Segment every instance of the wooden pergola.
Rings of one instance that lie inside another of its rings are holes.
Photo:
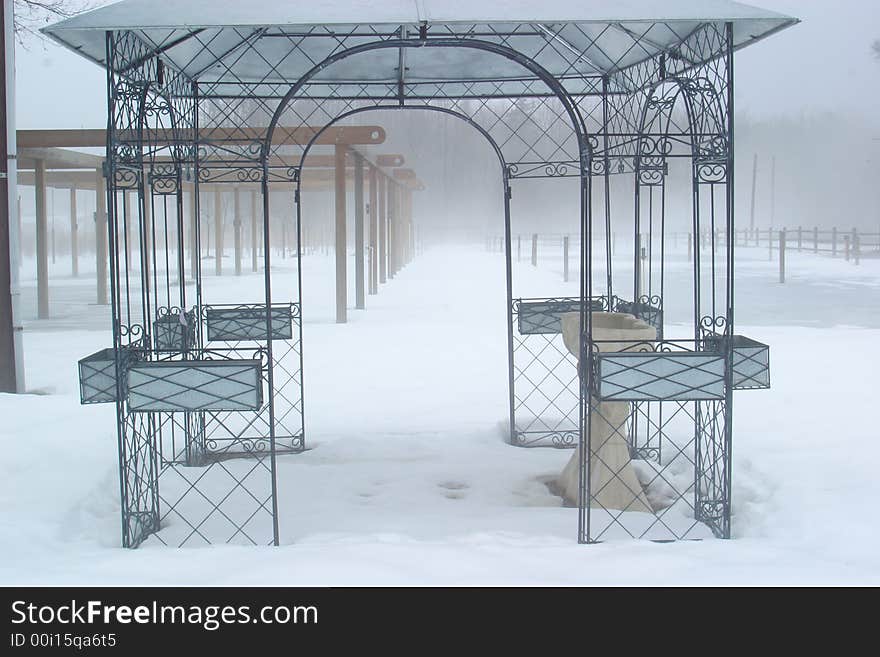
[[[337,321],[346,321],[347,294],[346,273],[346,198],[349,185],[354,185],[355,255],[356,308],[365,308],[365,293],[377,294],[379,285],[395,274],[413,256],[412,192],[425,188],[411,169],[400,169],[405,160],[402,154],[382,153],[371,157],[362,152],[362,147],[379,145],[385,141],[385,130],[379,126],[340,126],[324,130],[315,141],[315,145],[334,146],[334,154],[310,153],[306,161],[302,187],[304,191],[334,190],[335,216]],[[108,269],[105,156],[71,149],[105,149],[107,131],[100,129],[71,130],[21,130],[17,132],[18,154],[18,185],[35,187],[38,318],[49,318],[49,236],[47,204],[47,188],[69,189],[71,269],[73,277],[79,274],[78,254],[77,191],[86,190],[95,192],[96,302],[102,305],[108,304]],[[245,181],[233,183],[235,274],[242,273],[242,239],[243,193],[250,194],[252,272],[257,270],[260,231],[256,222],[259,184]],[[223,252],[223,184],[213,186],[214,253]],[[300,147],[308,143],[319,130],[311,128],[300,128],[285,132],[280,143]],[[189,182],[185,187],[192,236],[198,219],[192,199],[193,187]],[[253,137],[247,129],[239,129],[237,137],[245,142]],[[222,258],[215,257],[215,274],[222,275]],[[366,242],[365,210],[369,213],[369,246]],[[364,181],[369,180],[369,200],[365,202]],[[190,249],[193,263],[199,258],[198,250]],[[364,257],[368,245],[370,255],[368,271]],[[130,245],[126,250],[126,260],[131,258]]]

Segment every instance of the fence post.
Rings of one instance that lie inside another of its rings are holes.
[[[772,226],[768,231],[768,257],[771,262],[772,260],[773,243],[772,241],[773,233]]]
[[[857,266],[860,264],[860,237],[856,229],[854,227],[853,232],[853,251],[854,262]]]
[[[688,232],[687,237],[687,248],[688,262],[692,262],[693,250],[693,236],[691,232]]]
[[[786,238],[785,228],[779,231],[779,282],[783,285],[785,282],[785,260]]]
[[[813,244],[814,242],[813,250],[814,254],[818,254],[819,249],[818,244],[818,227],[814,225],[813,234]]]
[[[538,240],[538,234],[532,234],[532,249],[531,262],[532,266],[537,267]]]
[[[850,254],[851,242],[850,235],[846,234],[848,235],[844,235],[844,253],[845,261],[849,262],[850,258]]]
[[[569,282],[569,236],[565,235],[563,238],[563,276],[564,282]]]
[[[801,252],[802,248],[802,228],[800,225],[797,230],[797,248],[798,252]]]
[[[832,236],[831,251],[832,257],[836,257],[837,253],[837,229],[835,226],[832,230]]]

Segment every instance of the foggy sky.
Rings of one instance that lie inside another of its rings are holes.
[[[760,0],[752,4],[802,19],[802,23],[738,52],[735,60],[737,133],[737,203],[740,215],[749,202],[752,154],[759,154],[757,225],[770,225],[769,159],[777,159],[776,222],[794,225],[850,223],[875,229],[880,205],[876,182],[880,164],[880,62],[873,57],[870,44],[880,37],[880,0]],[[458,122],[430,123],[423,117],[363,115],[363,119],[386,125],[389,139],[378,151],[403,153],[429,187],[421,196],[423,216],[442,217],[445,224],[475,223],[480,230],[497,228],[497,166],[487,145]],[[18,128],[97,128],[106,126],[105,73],[101,68],[50,42],[31,41],[27,48],[17,48]],[[545,228],[565,232],[574,210],[554,200],[576,195],[555,194],[552,204],[522,183],[514,197],[515,217],[528,217]],[[428,129],[442,130],[443,139],[420,139]],[[614,213],[623,223],[630,220],[631,212]],[[682,185],[682,203],[687,203],[687,185]],[[673,191],[669,200],[674,203],[678,194]]]

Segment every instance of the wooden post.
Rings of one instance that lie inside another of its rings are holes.
[[[187,186],[189,190],[189,201],[185,215],[188,219],[190,267],[190,280],[195,280],[199,273],[199,267],[201,259],[201,248],[199,232],[200,199],[198,193],[198,188],[194,183]],[[182,249],[184,245],[183,236],[178,236],[178,247]],[[181,229],[183,226],[183,222],[181,222]]]
[[[0,393],[20,393],[25,391],[24,367],[21,323],[19,315],[20,299],[19,271],[20,257],[20,223],[16,224],[15,196],[17,192],[17,173],[16,154],[14,62],[15,54],[14,15],[14,2],[6,0],[0,8],[0,50],[4,55],[0,76],[0,151],[4,160],[0,166]]]
[[[347,322],[347,244],[346,221],[346,169],[346,149],[344,145],[337,144],[335,147],[334,172],[335,198],[335,247],[336,323],[343,323]]]
[[[96,302],[100,305],[108,305],[108,249],[109,245],[106,206],[106,195],[102,168],[97,168],[96,173],[96,202],[95,219],[96,245],[95,249],[96,259]]]
[[[369,209],[370,225],[370,261],[369,294],[374,295],[378,294],[378,233],[379,215],[378,202],[379,192],[378,188],[379,180],[379,173],[375,166],[370,166],[369,173],[370,195]]]
[[[831,240],[831,251],[832,257],[837,257],[837,228],[833,226],[832,231]]]
[[[140,265],[142,269],[142,278],[145,284],[145,288],[148,298],[150,294],[150,287],[152,282],[150,276],[150,268],[152,264],[150,260],[151,219],[151,202],[152,190],[150,184],[145,184],[144,189],[145,198],[142,207],[139,196],[135,192],[135,199],[138,209],[138,213],[143,206],[143,219],[139,224],[143,229],[138,231],[140,251]]]
[[[396,253],[397,243],[396,226],[398,218],[397,214],[399,209],[398,202],[396,185],[390,177],[388,183],[388,225],[387,230],[388,272],[388,278],[392,279],[396,272]]]
[[[771,160],[771,202],[770,223],[771,227],[775,221],[775,204],[776,188],[775,181],[776,161],[775,154]]]
[[[35,160],[35,194],[36,216],[36,240],[38,295],[38,319],[49,318],[48,258],[48,244],[46,196],[46,169],[44,160]]]
[[[203,223],[200,217],[200,230],[203,230],[204,241],[205,245],[205,257],[210,258],[212,253],[211,238],[212,231],[211,227],[213,214],[213,211],[209,217],[206,210],[206,215]]]
[[[251,190],[251,245],[252,267],[252,272],[258,272],[258,254],[259,232],[258,227],[259,223],[258,214],[258,196],[256,190]]]
[[[234,246],[235,268],[235,275],[239,277],[242,273],[242,241],[241,218],[240,189],[236,186],[234,189],[234,219],[233,223],[234,233]]]
[[[569,236],[565,235],[563,238],[563,278],[564,282],[569,282]]]
[[[647,261],[647,248],[641,245],[643,242],[641,237],[639,241],[640,255],[639,266],[640,282],[639,293],[636,298],[640,298],[643,292],[648,289],[647,280],[648,276],[647,272],[650,267],[646,267]]]
[[[124,240],[125,264],[127,270],[131,270],[131,250],[133,238],[132,232],[131,211],[130,194],[126,189],[122,193],[123,204]]]
[[[853,251],[854,262],[857,266],[860,264],[860,237],[856,229],[854,227],[853,232]]]
[[[538,234],[532,234],[532,243],[531,262],[532,266],[537,267],[538,249]]]
[[[365,309],[365,263],[364,259],[365,251],[364,202],[364,165],[362,156],[358,153],[354,153],[354,176],[355,254],[355,305],[357,309]]]
[[[758,156],[756,152],[753,157],[753,171],[751,193],[750,220],[750,229],[754,229],[755,225],[755,211],[756,189],[757,168],[758,160]]]
[[[779,283],[784,284],[785,282],[785,261],[786,239],[786,233],[785,229],[779,230]]]
[[[850,259],[851,239],[849,234],[844,235],[844,254],[845,260],[847,263]]]
[[[384,285],[387,281],[387,200],[388,180],[386,176],[380,173],[378,191],[379,191],[378,220],[378,261],[379,283]]]
[[[22,247],[22,237],[21,239],[22,231],[22,210],[21,197],[19,193],[17,197],[17,233],[18,239],[16,240],[17,254],[17,258],[16,262],[21,263]]]
[[[220,185],[214,185],[214,234],[215,268],[215,273],[218,277],[222,275],[223,239],[223,220],[222,193]]]
[[[69,203],[70,215],[70,240],[71,262],[71,273],[73,277],[78,277],[78,234],[77,211],[76,187],[72,186],[70,190],[70,199]]]
[[[404,191],[405,209],[405,216],[406,238],[405,244],[406,254],[406,263],[408,264],[413,260],[414,230],[414,226],[412,212],[412,190],[407,187]]]
[[[281,260],[287,260],[287,223],[284,219],[284,215],[282,212],[281,219]],[[270,199],[271,197],[271,191],[270,193]]]

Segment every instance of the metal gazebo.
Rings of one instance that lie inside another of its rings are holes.
[[[523,446],[579,447],[577,540],[588,543],[623,535],[658,540],[731,536],[732,403],[735,389],[769,387],[769,348],[734,332],[734,240],[717,245],[718,234],[734,234],[734,51],[798,22],[792,18],[726,0],[595,2],[500,0],[468,3],[427,0],[362,3],[255,0],[246,3],[162,0],[126,0],[46,27],[47,35],[106,68],[108,117],[106,173],[114,345],[80,362],[83,402],[113,402],[117,409],[123,545],[133,548],[148,539],[176,545],[219,542],[279,544],[277,462],[305,448],[300,292],[303,279],[281,279],[270,269],[272,190],[284,190],[297,236],[302,234],[302,166],[310,151],[328,143],[327,130],[356,123],[361,112],[421,110],[455,116],[473,127],[497,153],[504,205],[511,444]],[[215,303],[203,293],[199,254],[198,186],[246,181],[260,186],[264,283],[261,295],[232,305]],[[573,197],[581,247],[579,296],[522,298],[514,290],[511,259],[511,193],[526,178]],[[664,329],[665,250],[652,248],[642,261],[639,237],[648,230],[663,245],[669,164],[679,157],[690,165],[691,227],[696,244],[711,241],[710,255],[693,254],[690,327],[671,336]],[[596,448],[590,434],[604,402],[626,402],[627,419],[613,430],[625,439],[645,489],[661,488],[667,499],[646,513],[604,507],[594,479]],[[609,190],[615,178],[632,187],[633,279],[614,280],[609,235],[614,212]],[[655,335],[619,353],[605,351],[594,333],[595,312],[625,313],[654,328]],[[561,315],[579,312],[577,359],[562,348]],[[381,222],[401,240],[399,203],[389,202]],[[136,246],[134,263],[124,257],[127,244]],[[606,236],[603,247],[593,246],[601,228]]]

